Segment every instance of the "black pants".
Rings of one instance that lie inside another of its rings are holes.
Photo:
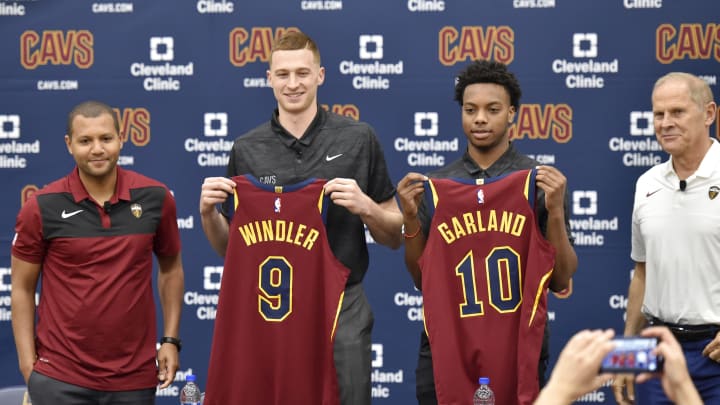
[[[33,405],[153,405],[155,401],[155,388],[129,391],[100,391],[86,388],[66,383],[33,371],[30,376],[28,383],[28,391]]]
[[[368,302],[361,283],[345,288],[345,293],[336,331],[334,346],[334,359],[337,375],[340,394],[340,404],[345,405],[371,405],[371,364],[372,360],[371,343],[371,335],[374,319],[369,302]]]

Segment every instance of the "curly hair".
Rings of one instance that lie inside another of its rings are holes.
[[[478,83],[493,83],[504,87],[508,94],[510,99],[510,103],[517,111],[519,108],[519,102],[522,92],[518,81],[514,74],[507,70],[507,66],[503,63],[492,61],[478,60],[467,66],[458,76],[456,80],[455,91],[455,99],[462,107],[464,92],[467,86]]]

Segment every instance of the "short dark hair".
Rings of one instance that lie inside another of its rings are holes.
[[[108,104],[95,100],[88,100],[77,105],[72,109],[68,115],[67,126],[67,135],[72,138],[72,123],[75,117],[79,115],[86,117],[93,118],[97,117],[103,114],[108,114],[112,117],[115,130],[118,135],[120,135],[119,122],[116,112]]]
[[[510,103],[517,111],[519,108],[519,101],[522,94],[519,83],[515,75],[507,69],[506,65],[502,63],[493,61],[478,60],[467,66],[457,77],[455,88],[455,99],[462,107],[464,92],[467,86],[478,83],[493,83],[504,87],[508,94],[510,99]]]

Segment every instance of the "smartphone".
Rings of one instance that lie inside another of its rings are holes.
[[[602,360],[600,372],[618,373],[619,372],[633,373],[652,372],[659,372],[662,368],[663,360],[661,356],[657,356],[653,353],[653,349],[658,345],[658,339],[654,337],[619,337],[612,340],[616,347]]]

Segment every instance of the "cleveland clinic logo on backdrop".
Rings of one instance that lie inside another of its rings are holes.
[[[342,75],[352,76],[352,85],[354,89],[361,90],[386,90],[390,88],[391,82],[389,76],[403,74],[404,64],[402,60],[392,63],[380,62],[385,59],[385,41],[383,35],[375,34],[363,34],[358,36],[358,56],[360,61],[346,60],[341,61],[339,65],[339,70]]]
[[[21,117],[17,114],[0,114],[0,169],[24,169],[28,167],[27,155],[36,155],[40,153],[40,141],[24,142],[21,139]]]
[[[203,132],[204,136],[202,139],[196,138],[186,138],[184,144],[185,150],[189,153],[197,153],[197,166],[204,167],[226,167],[229,161],[229,152],[233,145],[233,140],[227,140],[228,131],[228,114],[225,112],[205,112],[203,116]]]
[[[190,230],[194,229],[194,217],[192,214],[185,217],[181,217],[178,212],[176,220],[177,224],[179,230]],[[179,198],[175,194],[174,190],[171,190],[171,193],[176,200]]]
[[[391,390],[393,386],[390,384],[403,384],[404,380],[404,370],[400,369],[388,371],[385,370],[386,357],[390,357],[384,349],[385,345],[381,343],[372,343],[371,347],[372,353],[372,357],[371,366],[373,370],[371,374],[371,396],[374,398],[391,398],[392,394]]]
[[[573,59],[555,59],[552,63],[551,68],[554,73],[565,75],[565,84],[567,88],[575,89],[588,88],[604,88],[606,76],[610,74],[617,74],[619,71],[619,60],[616,58],[610,61],[607,61],[598,59],[599,47],[599,37],[597,33],[574,33],[572,39],[572,53]]]
[[[202,281],[203,291],[199,291],[189,290],[184,293],[183,298],[183,302],[186,306],[195,308],[195,313],[198,320],[208,320],[213,321],[216,317],[218,298],[223,270],[223,266],[204,266],[202,273]],[[190,279],[186,285],[196,285]],[[200,273],[194,272],[195,276]]]
[[[399,291],[394,294],[393,299],[393,304],[397,307],[402,309],[406,308],[406,315],[408,320],[412,322],[423,322],[423,297],[419,290],[415,289],[413,293],[410,293],[406,291]]]
[[[156,36],[149,39],[149,55],[150,63],[138,62],[130,64],[130,72],[133,77],[144,77],[143,82],[143,87],[145,91],[179,91],[181,88],[181,83],[178,77],[189,77],[194,75],[194,63],[191,61],[185,64],[180,64],[170,63],[175,61],[176,47],[174,36]]]
[[[610,218],[604,218],[598,217],[598,191],[594,190],[575,190],[572,194],[572,211],[573,217],[569,220],[572,234],[575,246],[603,246],[605,241],[605,237],[609,232],[618,232],[619,220],[617,216]]]
[[[622,0],[623,6],[627,9],[657,9],[662,8],[662,0]]]
[[[441,12],[445,11],[446,5],[445,0],[407,0],[407,7],[410,12]]]
[[[654,134],[653,115],[652,111],[631,111],[628,116],[629,122],[629,135],[625,137],[618,136],[610,138],[608,146],[610,151],[621,154],[621,159],[624,166],[631,167],[648,167],[653,166],[662,162],[664,158],[664,153]]]
[[[441,167],[445,165],[447,152],[457,152],[459,147],[459,141],[457,137],[451,140],[438,140],[437,137],[439,133],[439,114],[436,112],[414,112],[414,138],[402,137],[395,138],[393,143],[395,151],[403,153],[407,153],[407,164],[412,167],[422,166],[431,167]]]
[[[16,1],[11,2],[7,1],[2,1],[0,4],[0,16],[26,16],[26,5],[20,2]]]
[[[10,294],[11,290],[11,269],[4,267],[0,267],[0,322],[11,322],[11,298]]]
[[[234,12],[234,2],[226,0],[198,0],[196,4],[196,9],[199,14],[230,14]]]

